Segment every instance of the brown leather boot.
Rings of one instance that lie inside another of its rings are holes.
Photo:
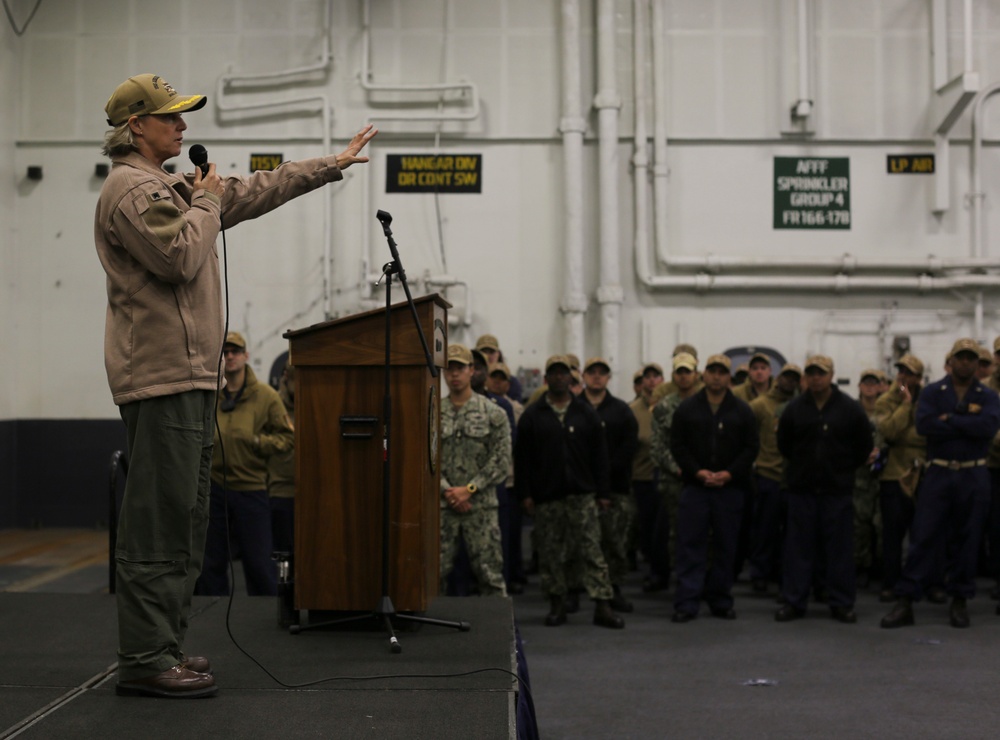
[[[881,621],[881,627],[889,629],[894,628],[914,625],[914,618],[912,606],[912,600],[908,597],[900,597],[893,608]]]
[[[593,621],[594,625],[615,629],[622,629],[625,625],[623,619],[613,611],[609,600],[596,600]]]
[[[579,600],[580,592],[574,589],[570,589],[565,598],[564,603],[565,614],[576,614],[579,610]]]
[[[209,659],[201,656],[188,656],[183,653],[180,653],[181,666],[193,672],[211,674],[212,670]]]
[[[214,677],[209,674],[194,672],[181,665],[177,665],[156,675],[130,681],[119,681],[116,686],[116,693],[121,696],[147,696],[171,698],[198,698],[212,696],[217,693]]]
[[[614,611],[625,613],[631,613],[634,608],[632,602],[626,599],[622,593],[619,586],[613,586],[614,594],[611,602],[611,606]]]
[[[949,620],[952,627],[959,628],[966,628],[970,626],[970,621],[967,609],[966,599],[959,597],[953,597],[949,610]]]
[[[561,596],[550,596],[550,612],[545,618],[544,622],[546,626],[558,626],[564,624],[567,619],[565,604],[565,599]]]

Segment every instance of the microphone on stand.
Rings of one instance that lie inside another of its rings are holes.
[[[209,170],[207,149],[203,145],[195,144],[190,147],[189,153],[189,157],[192,163],[201,170],[203,176],[207,175]]]

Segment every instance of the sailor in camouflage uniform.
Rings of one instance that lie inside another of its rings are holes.
[[[473,392],[471,383],[474,370],[472,353],[466,346],[454,344],[448,347],[448,364],[445,376],[450,396],[441,405],[441,579],[443,584],[452,569],[460,538],[464,538],[472,570],[481,595],[506,595],[501,540],[497,509],[496,485],[506,478],[511,462],[511,430],[505,412],[485,397]]]
[[[652,410],[650,458],[658,471],[658,491],[660,501],[654,526],[654,540],[653,553],[650,560],[651,573],[642,586],[647,593],[668,589],[670,571],[674,562],[678,505],[682,488],[681,471],[670,450],[670,432],[674,413],[682,401],[694,395],[703,387],[697,372],[697,359],[693,354],[682,352],[674,355],[671,385],[675,390],[661,399]]]
[[[595,604],[594,625],[617,629],[624,628],[624,621],[611,608],[613,591],[602,549],[598,501],[610,497],[609,462],[604,426],[598,413],[587,403],[572,395],[569,389],[571,360],[565,356],[554,355],[545,362],[545,378],[548,390],[540,399],[526,408],[518,424],[518,435],[515,453],[515,473],[518,494],[527,514],[534,516],[542,590],[550,599],[550,612],[545,619],[546,626],[557,626],[567,622],[566,600],[569,582],[574,577],[571,564],[578,560],[583,563],[582,584]]]

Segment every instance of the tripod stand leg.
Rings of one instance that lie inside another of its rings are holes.
[[[390,651],[394,654],[398,654],[402,652],[402,647],[395,634],[390,615],[387,614],[383,614],[384,625],[389,636]]]
[[[444,620],[414,615],[398,613],[394,616],[398,619],[425,624],[454,628],[460,631],[466,632],[471,630],[471,623],[464,621],[458,621]]]
[[[358,622],[378,616],[374,613],[364,613],[366,614],[355,615],[316,623],[300,624],[293,624],[289,626],[289,633],[295,635],[299,634],[304,631],[338,625]]]

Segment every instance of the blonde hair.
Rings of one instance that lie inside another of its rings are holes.
[[[133,134],[127,120],[106,132],[102,152],[106,156],[111,158],[125,155],[136,150],[135,142]]]

